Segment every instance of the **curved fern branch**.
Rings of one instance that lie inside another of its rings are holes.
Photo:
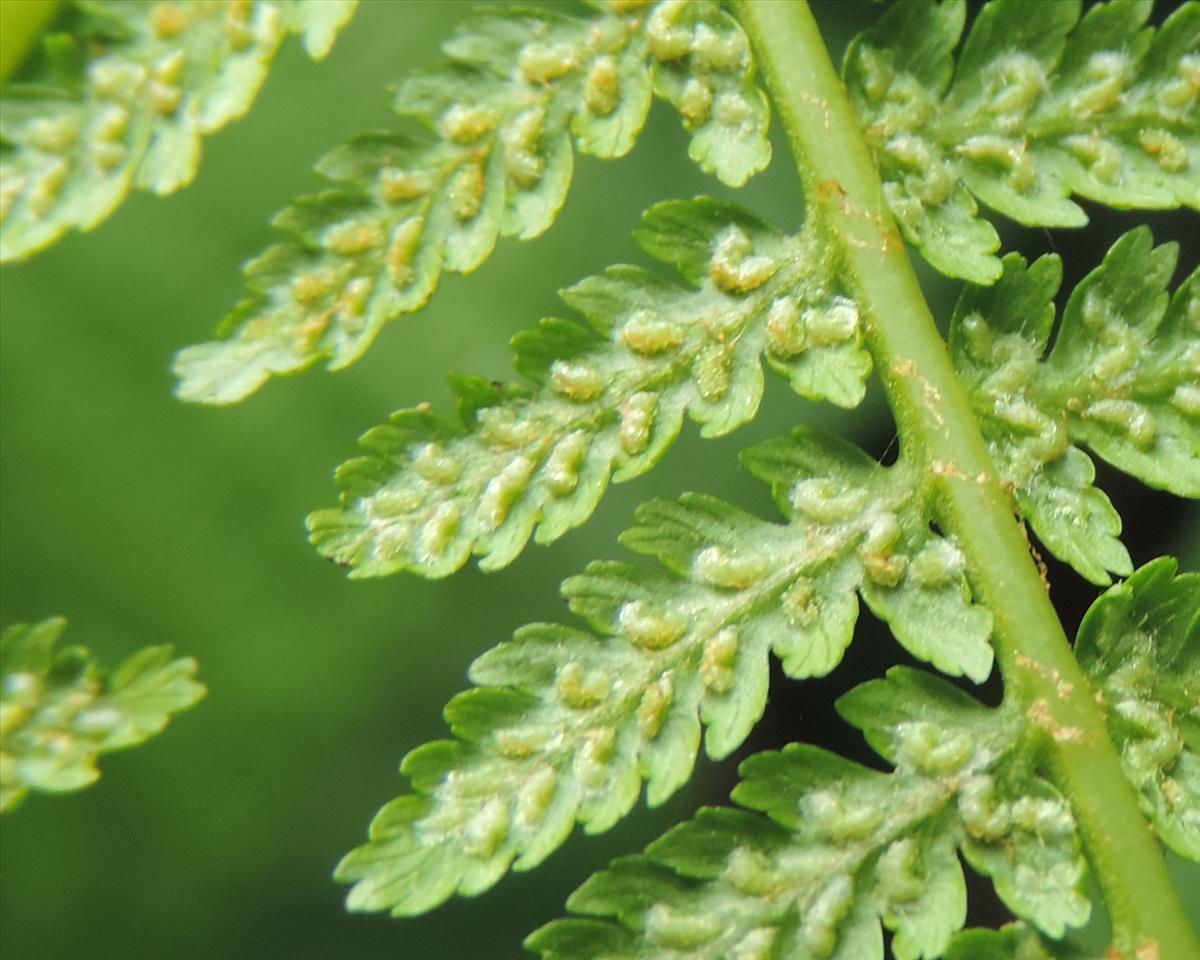
[[[70,229],[90,229],[106,218],[135,186],[165,195],[189,183],[198,169],[201,138],[247,112],[281,40],[289,32],[301,33],[309,54],[318,59],[328,52],[338,31],[353,14],[357,0],[199,0],[147,3],[124,0],[72,0],[42,39],[42,49],[0,93],[0,262],[23,258],[47,246]]]
[[[641,856],[622,858],[584,884],[567,902],[571,911],[599,919],[557,920],[533,934],[526,944],[547,960],[619,959],[764,960],[771,958],[862,960],[884,956],[881,922],[894,932],[891,949],[897,960],[941,956],[966,918],[966,891],[956,850],[979,872],[991,877],[1001,898],[1014,911],[1054,938],[1087,920],[1090,904],[1080,891],[1084,865],[1069,804],[1031,765],[1020,711],[987,709],[943,680],[905,668],[893,668],[886,679],[863,684],[839,700],[838,709],[896,769],[881,774],[814,747],[796,744],[746,760],[733,799],[753,812],[711,808],[667,833]]]
[[[337,184],[331,191],[302,199],[275,218],[291,239],[266,251],[245,270],[251,294],[224,322],[218,340],[182,350],[175,364],[181,398],[224,404],[244,398],[272,375],[295,372],[326,356],[334,369],[352,363],[368,347],[385,321],[420,308],[431,297],[442,269],[467,273],[487,258],[501,234],[528,239],[548,229],[565,199],[572,173],[573,148],[604,158],[627,154],[644,123],[653,93],[674,104],[692,135],[690,154],[702,168],[737,186],[768,163],[767,100],[754,83],[749,45],[737,22],[710,0],[609,1],[589,20],[542,11],[490,12],[472,16],[444,46],[446,65],[403,81],[394,102],[396,111],[428,128],[427,137],[379,134],[360,137],[323,159],[317,169]]]
[[[948,672],[982,680],[991,669],[990,614],[972,603],[956,545],[930,530],[932,503],[908,467],[883,468],[848,444],[801,430],[790,440],[769,442],[746,452],[747,467],[771,484],[788,524],[768,524],[712,498],[687,494],[677,502],[650,502],[637,511],[638,525],[621,538],[630,549],[657,558],[670,573],[650,573],[626,564],[596,563],[564,584],[564,595],[600,636],[548,624],[526,627],[511,641],[484,654],[470,669],[478,688],[452,699],[445,716],[458,740],[428,744],[409,754],[402,767],[417,791],[385,806],[372,824],[370,842],[347,855],[337,871],[340,880],[356,883],[347,900],[352,908],[411,914],[428,910],[454,893],[475,894],[495,883],[509,867],[531,869],[561,844],[577,820],[591,833],[607,829],[631,809],[645,779],[649,804],[660,804],[685,782],[693,768],[703,723],[707,753],[721,758],[739,746],[763,711],[768,683],[768,651],[774,651],[791,677],[821,676],[836,667],[852,637],[860,595],[911,652]]]
[[[1049,549],[1095,583],[1108,584],[1110,572],[1127,576],[1133,569],[1120,539],[1121,519],[1105,495],[1093,486],[1094,466],[1076,444],[1086,445],[1110,463],[1150,485],[1185,497],[1200,498],[1200,270],[1194,271],[1168,301],[1167,286],[1176,265],[1177,249],[1173,243],[1154,248],[1148,228],[1138,228],[1119,239],[1098,267],[1076,286],[1067,304],[1051,350],[1047,351],[1054,320],[1053,299],[1062,277],[1059,258],[1047,255],[1030,266],[1016,253],[1004,258],[1004,274],[994,286],[968,288],[957,306],[950,329],[951,350],[999,472],[1012,486],[1023,514]]]
[[[98,779],[97,755],[134,746],[161,732],[171,715],[196,703],[206,691],[194,678],[197,663],[189,658],[173,659],[170,646],[147,647],[132,655],[106,679],[87,649],[75,646],[54,650],[67,621],[56,617],[33,625],[21,624],[8,628],[0,639],[0,812],[10,810],[31,790],[60,793],[82,789]]]
[[[550,542],[590,517],[611,478],[624,481],[650,470],[678,435],[685,413],[701,423],[704,436],[724,435],[754,417],[762,395],[764,358],[802,394],[848,406],[859,403],[870,367],[854,303],[831,281],[828,261],[819,255],[816,231],[785,238],[738,209],[710,200],[662,203],[648,211],[638,241],[653,256],[675,264],[692,287],[673,286],[636,267],[614,267],[563,292],[563,299],[587,317],[588,325],[554,319],[514,338],[518,367],[533,383],[504,387],[478,378],[455,378],[461,416],[458,423],[436,416],[425,407],[400,412],[361,438],[368,456],[347,462],[338,471],[344,506],[310,515],[310,537],[323,554],[351,567],[353,576],[374,576],[405,570],[440,577],[460,568],[474,551],[484,569],[502,568],[520,552],[535,528],[539,542]]]
[[[963,28],[966,5],[960,0],[921,2],[895,4],[876,26],[856,39],[848,51],[843,72],[880,171],[887,201],[905,237],[938,271],[983,284],[1000,278],[999,237],[990,223],[978,216],[977,201],[1026,225],[1064,227],[1084,225],[1088,218],[1071,194],[1119,208],[1200,208],[1200,4],[1187,1],[1157,30],[1145,27],[1153,0],[1097,3],[1080,19],[1080,0],[1059,0],[1033,16],[1022,0],[992,0],[981,9],[955,63],[952,55]]]

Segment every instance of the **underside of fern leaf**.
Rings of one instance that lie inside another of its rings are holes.
[[[535,532],[538,542],[550,542],[589,518],[610,480],[628,480],[653,467],[676,437],[686,414],[701,423],[703,436],[723,435],[753,418],[761,398],[763,358],[803,395],[849,407],[860,401],[871,366],[857,307],[834,276],[812,225],[795,237],[784,237],[736,208],[709,200],[663,203],[649,211],[638,239],[653,256],[675,263],[692,288],[675,287],[636,267],[615,267],[564,292],[563,299],[588,319],[588,325],[553,319],[514,339],[518,369],[532,382],[502,387],[480,378],[457,377],[460,419],[442,419],[425,408],[401,411],[361,439],[367,454],[338,469],[343,505],[309,516],[310,537],[319,550],[361,578],[406,570],[440,577],[459,569],[474,552],[489,571],[509,564]],[[1029,265],[1016,254],[1005,258],[1005,275],[993,286],[967,289],[951,323],[951,349],[1000,473],[1034,530],[1052,552],[1100,585],[1133,569],[1119,537],[1121,518],[1094,482],[1094,467],[1081,445],[1149,484],[1186,497],[1200,497],[1200,273],[1194,272],[1169,298],[1167,288],[1177,260],[1174,244],[1156,248],[1143,227],[1124,236],[1072,293],[1049,351],[1061,267],[1053,255]]]
[[[344,505],[309,516],[310,539],[326,556],[351,567],[353,576],[374,576],[404,570],[440,577],[460,568],[474,552],[485,570],[505,566],[520,552],[535,528],[539,542],[550,542],[590,517],[611,478],[627,480],[650,470],[678,435],[685,414],[701,423],[704,436],[723,435],[753,418],[762,396],[764,359],[804,395],[852,407],[861,399],[870,367],[855,306],[829,277],[829,262],[818,254],[816,231],[786,238],[732,207],[709,200],[664,203],[648,211],[638,238],[648,253],[675,264],[691,287],[676,286],[636,267],[614,267],[563,292],[563,299],[587,318],[587,325],[553,318],[514,339],[518,369],[531,383],[502,387],[480,378],[456,378],[461,417],[456,423],[421,408],[402,411],[361,439],[369,455],[344,464],[337,473]]]
[[[724,960],[876,960],[884,955],[881,923],[893,931],[892,954],[899,960],[941,956],[966,918],[966,891],[957,852],[978,872],[990,877],[1008,908],[1054,938],[1087,920],[1091,904],[1079,892],[1085,869],[1069,804],[1034,770],[1019,710],[986,708],[944,681],[908,668],[894,668],[885,680],[870,681],[841,698],[837,708],[895,768],[889,774],[871,770],[814,747],[793,744],[776,753],[759,754],[744,762],[734,800],[750,810],[706,809],[650,846],[644,855],[620,859],[587,882],[567,902],[572,911],[593,918],[556,921],[531,936],[526,944],[547,960]]]
[[[87,649],[77,646],[54,649],[66,624],[60,617],[31,625],[22,623],[6,630],[0,641],[0,812],[11,810],[30,790],[59,793],[85,788],[100,776],[96,764],[100,753],[136,746],[163,730],[171,714],[192,706],[205,694],[205,688],[195,680],[196,662],[189,658],[173,659],[169,646],[147,647],[134,654],[106,678]]]
[[[1094,466],[1079,444],[1147,484],[1185,497],[1200,498],[1200,270],[1194,271],[1169,298],[1167,288],[1178,257],[1174,243],[1154,248],[1148,228],[1136,228],[1116,242],[1101,264],[1073,290],[1049,350],[1054,318],[1053,298],[1061,281],[1061,261],[1052,255],[1030,265],[1016,253],[1004,257],[1004,274],[994,286],[969,288],[961,298],[951,324],[950,342],[955,364],[967,388],[999,472],[1013,487],[1017,502],[1030,525],[1051,551],[1095,583],[1108,584],[1109,574],[1128,575],[1133,567],[1118,537],[1122,521],[1104,493],[1093,486]]]
[[[1163,557],[1139,569],[1127,581],[1110,589],[1093,605],[1080,628],[1076,649],[1082,666],[1107,708],[1110,735],[1121,753],[1127,775],[1139,793],[1145,814],[1151,819],[1162,842],[1183,857],[1200,863],[1200,574],[1176,575],[1176,561]]]
[[[1186,2],[1157,30],[1145,27],[1153,0],[1121,0],[1093,5],[1080,20],[1081,3],[1075,0],[1039,4],[1036,17],[1025,0],[993,0],[982,8],[955,62],[952,55],[965,23],[965,4],[959,0],[895,3],[878,25],[854,41],[847,54],[844,73],[881,172],[888,202],[905,237],[938,271],[985,284],[1000,278],[999,235],[978,213],[976,200],[1028,226],[1079,227],[1088,221],[1084,210],[1069,198],[1074,194],[1112,207],[1154,209],[1185,206],[1200,210],[1200,3]]]
[[[432,294],[442,269],[468,273],[489,256],[500,234],[528,239],[548,229],[565,199],[573,167],[573,149],[607,159],[628,153],[645,121],[653,94],[675,105],[692,137],[690,154],[702,168],[737,186],[768,163],[767,101],[754,82],[749,44],[737,23],[710,0],[646,3],[609,0],[589,19],[531,10],[478,13],[444,46],[446,65],[402,82],[394,108],[426,129],[426,135],[375,134],[358,138],[321,160],[318,170],[337,184],[331,191],[302,199],[275,219],[292,237],[252,262],[246,272],[251,295],[225,320],[216,341],[184,349],[176,358],[179,396],[212,404],[238,401],[274,375],[299,371],[323,356],[337,369],[361,356],[387,320],[422,307]]]
[[[789,523],[769,524],[712,498],[686,494],[679,502],[651,502],[638,510],[639,524],[621,538],[633,551],[657,558],[670,573],[652,573],[627,564],[597,563],[563,585],[572,610],[586,619],[599,636],[560,626],[534,624],[474,662],[470,676],[480,687],[452,700],[445,715],[458,740],[432,743],[412,752],[402,764],[416,791],[385,806],[372,825],[370,842],[345,857],[337,876],[356,885],[348,898],[352,907],[410,914],[428,910],[456,892],[473,895],[494,884],[511,865],[528,870],[554,851],[579,820],[591,833],[605,830],[630,810],[646,780],[648,802],[659,804],[684,784],[694,764],[703,724],[708,754],[724,757],[742,742],[763,711],[768,683],[768,653],[774,651],[791,677],[823,676],[838,664],[852,636],[860,595],[911,652],[948,672],[983,680],[991,669],[990,614],[971,602],[957,546],[930,530],[931,503],[907,467],[884,468],[848,444],[801,430],[792,440],[769,442],[747,452],[748,468],[771,484]]]
[[[287,32],[301,33],[308,52],[318,59],[328,52],[338,31],[351,18],[358,0],[161,0],[152,4],[130,0],[69,0],[43,37],[41,45],[14,80],[6,81],[0,93],[0,262],[23,258],[47,246],[70,229],[88,230],[104,220],[135,186],[165,195],[189,183],[198,170],[201,138],[245,113],[265,78],[269,63]]]

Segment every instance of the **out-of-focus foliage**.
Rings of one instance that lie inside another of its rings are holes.
[[[94,782],[101,775],[96,765],[99,754],[135,746],[161,731],[172,714],[195,704],[206,691],[194,678],[197,663],[189,658],[172,659],[171,646],[146,647],[133,655],[107,677],[86,648],[75,646],[55,649],[66,622],[59,617],[34,624],[13,625],[0,637],[0,812],[12,809],[31,790],[58,793],[76,791]]]
[[[135,186],[166,195],[191,181],[199,167],[201,139],[247,111],[266,76],[269,63],[287,32],[301,33],[310,55],[319,59],[328,52],[339,29],[352,16],[358,0],[162,0],[68,0],[20,71],[0,88],[0,261],[20,259],[48,245],[70,229],[90,229],[110,214]]]

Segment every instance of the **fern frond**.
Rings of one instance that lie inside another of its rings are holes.
[[[163,730],[171,714],[192,706],[205,694],[205,688],[195,680],[196,662],[189,658],[172,659],[170,646],[146,647],[130,657],[107,678],[84,647],[74,646],[54,650],[66,622],[61,618],[9,627],[0,639],[0,811],[11,810],[29,790],[61,793],[81,789],[98,779],[97,755],[139,744]]]
[[[979,283],[991,283],[1001,275],[998,234],[978,213],[976,200],[1025,225],[1064,227],[1084,225],[1088,218],[1071,194],[1118,208],[1200,208],[1200,4],[1187,1],[1157,30],[1145,26],[1153,0],[1097,3],[1081,18],[1079,0],[1042,4],[1034,17],[1023,0],[992,0],[981,9],[955,63],[952,55],[964,26],[965,6],[960,0],[922,2],[896,3],[873,28],[855,40],[847,54],[844,74],[880,167],[888,202],[905,236],[939,271]]]
[[[1079,889],[1085,869],[1069,804],[1033,768],[1031,753],[1022,741],[1023,720],[1014,710],[990,710],[938,677],[895,667],[886,678],[858,687],[839,700],[838,709],[896,769],[882,774],[815,747],[795,744],[745,760],[733,799],[749,811],[709,807],[650,846],[642,856],[622,858],[584,884],[568,901],[569,910],[595,919],[558,920],[531,935],[526,945],[548,960],[773,958],[860,960],[883,957],[881,922],[894,932],[891,951],[898,960],[940,956],[965,920],[966,890],[956,850],[978,871],[990,877],[1008,907],[1053,937],[1086,921],[1091,906]]]
[[[551,542],[589,517],[610,481],[634,478],[653,467],[676,437],[686,414],[701,424],[704,436],[724,435],[754,417],[762,395],[764,359],[804,395],[851,407],[860,401],[870,366],[855,305],[832,280],[814,229],[787,238],[729,205],[703,200],[661,203],[646,213],[638,241],[654,257],[675,264],[692,287],[670,285],[638,267],[614,267],[563,292],[563,299],[587,318],[587,325],[553,318],[514,339],[517,368],[531,383],[503,387],[478,378],[455,378],[461,417],[451,422],[423,408],[401,411],[360,440],[369,455],[347,462],[337,471],[344,505],[309,516],[310,539],[323,554],[352,568],[352,576],[375,576],[407,569],[428,576],[447,576],[477,553],[483,569],[498,569],[517,557],[535,528],[538,542]]]
[[[358,0],[200,0],[148,3],[125,0],[73,0],[44,37],[42,49],[15,81],[5,82],[0,99],[0,262],[23,258],[47,246],[70,229],[90,229],[106,218],[135,186],[165,195],[189,183],[198,170],[201,138],[245,113],[265,78],[268,65],[287,32],[301,33],[308,52],[317,59],[327,54],[338,31],[352,16]]]
[[[1107,706],[1109,732],[1120,753],[1127,776],[1138,790],[1144,810],[1164,843],[1182,856],[1200,862],[1200,573],[1176,575],[1177,561],[1164,557],[1146,564],[1123,583],[1112,587],[1092,605],[1080,628],[1076,646],[1078,659]]]
[[[1061,281],[1061,261],[1049,255],[1029,265],[1016,253],[1004,257],[1004,274],[994,286],[969,288],[960,299],[951,324],[950,347],[1001,476],[1012,484],[1021,510],[1045,546],[1094,583],[1109,584],[1108,572],[1126,576],[1133,568],[1120,540],[1121,520],[1106,496],[1093,485],[1095,467],[1077,443],[1150,485],[1187,497],[1200,497],[1200,270],[1194,271],[1168,300],[1167,287],[1176,264],[1177,248],[1173,243],[1154,248],[1149,229],[1139,228],[1124,235],[1109,251],[1100,266],[1080,282],[1068,301],[1052,348],[1047,352],[1054,321],[1053,299]]]
[[[836,667],[851,639],[857,614],[856,590],[911,651],[947,672],[982,680],[991,669],[990,614],[971,603],[957,547],[930,531],[928,505],[904,467],[883,468],[848,444],[801,430],[792,440],[767,443],[747,453],[748,467],[773,484],[789,524],[769,524],[712,498],[696,495],[643,505],[623,541],[631,550],[658,558],[670,573],[652,573],[621,563],[596,563],[564,584],[564,596],[600,636],[548,624],[530,626],[476,661],[470,671],[478,688],[452,699],[445,716],[459,740],[433,743],[412,752],[402,764],[416,791],[385,806],[372,825],[370,842],[349,854],[338,869],[339,879],[356,884],[348,900],[353,908],[409,914],[428,910],[454,893],[475,894],[496,882],[509,867],[531,869],[561,844],[578,819],[590,833],[607,829],[633,807],[645,779],[649,804],[662,803],[690,776],[704,724],[708,755],[722,758],[741,744],[763,711],[768,683],[768,651],[774,651],[791,677],[821,676]]]
[[[395,99],[396,112],[419,121],[432,135],[422,138],[383,134],[361,137],[324,158],[317,169],[338,184],[334,190],[302,199],[275,219],[292,239],[267,251],[245,270],[252,295],[228,316],[216,341],[184,349],[177,357],[178,395],[189,400],[224,404],[244,398],[272,375],[297,371],[325,356],[334,369],[349,364],[365,351],[385,321],[420,308],[431,296],[442,269],[469,273],[488,257],[500,235],[529,239],[548,229],[565,199],[572,173],[573,147],[604,159],[627,154],[644,123],[653,93],[673,103],[692,135],[690,154],[700,167],[737,186],[768,163],[767,100],[755,84],[749,44],[736,21],[709,0],[663,0],[655,4],[612,0],[588,20],[540,11],[490,12],[470,18],[444,47],[447,65],[404,81]]]

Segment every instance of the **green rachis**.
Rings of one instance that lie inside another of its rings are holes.
[[[561,292],[567,311],[513,337],[514,381],[454,374],[455,412],[403,408],[361,437],[361,453],[337,469],[340,501],[308,516],[309,540],[354,577],[451,575],[473,559],[490,572],[586,523],[610,485],[651,471],[690,419],[704,438],[728,435],[756,418],[770,373],[806,400],[856,408],[877,376],[897,427],[900,456],[886,467],[847,440],[808,426],[744,449],[741,462],[770,489],[778,513],[764,517],[700,493],[643,503],[620,543],[650,562],[594,562],[562,584],[575,624],[531,624],[481,655],[444,713],[453,737],[415,748],[402,763],[412,788],[386,805],[337,869],[352,908],[415,915],[542,863],[579,826],[595,833],[683,788],[701,749],[717,760],[741,747],[765,709],[772,657],[794,681],[827,675],[841,663],[864,605],[924,667],[895,668],[844,693],[836,707],[888,766],[884,773],[799,741],[746,759],[731,807],[710,808],[588,880],[526,946],[547,959],[876,960],[887,947],[897,959],[1194,960],[1200,945],[1162,854],[1200,861],[1200,581],[1170,558],[1132,558],[1092,458],[1177,497],[1200,498],[1200,271],[1177,277],[1179,250],[1140,225],[1114,238],[1105,257],[1060,299],[1061,259],[1004,252],[994,220],[1055,229],[1084,227],[1088,204],[1131,210],[1200,210],[1200,5],[1190,0],[1157,17],[1151,2],[895,1],[849,45],[839,72],[804,0],[599,0],[474,14],[443,44],[444,60],[397,85],[398,129],[354,137],[317,164],[327,184],[276,216],[281,238],[245,267],[248,291],[211,340],[177,353],[178,396],[223,405],[320,361],[341,370],[365,354],[390,321],[426,306],[445,272],[473,272],[505,236],[527,241],[547,231],[568,199],[577,154],[612,160],[632,151],[656,97],[672,107],[689,136],[688,155],[726,188],[739,188],[770,163],[794,166],[806,200],[800,227],[768,222],[724,198],[664,199],[647,210],[634,238],[657,267],[611,265]],[[245,110],[276,46],[290,30],[321,56],[355,5],[311,0],[139,5],[67,2],[6,85],[0,232],[5,259],[25,258],[69,229],[95,226],[134,185],[168,193],[194,176],[201,136]],[[1103,592],[1069,643],[1029,538]],[[999,931],[969,929],[962,862],[989,880],[1016,922]],[[942,336],[909,257],[964,285]],[[1112,927],[1099,951],[1072,935],[1100,910]],[[966,691],[996,673],[1004,686],[998,707]],[[173,710],[196,700],[198,688],[180,678]],[[770,122],[783,129],[772,161]],[[59,93],[32,100],[35,83]]]

